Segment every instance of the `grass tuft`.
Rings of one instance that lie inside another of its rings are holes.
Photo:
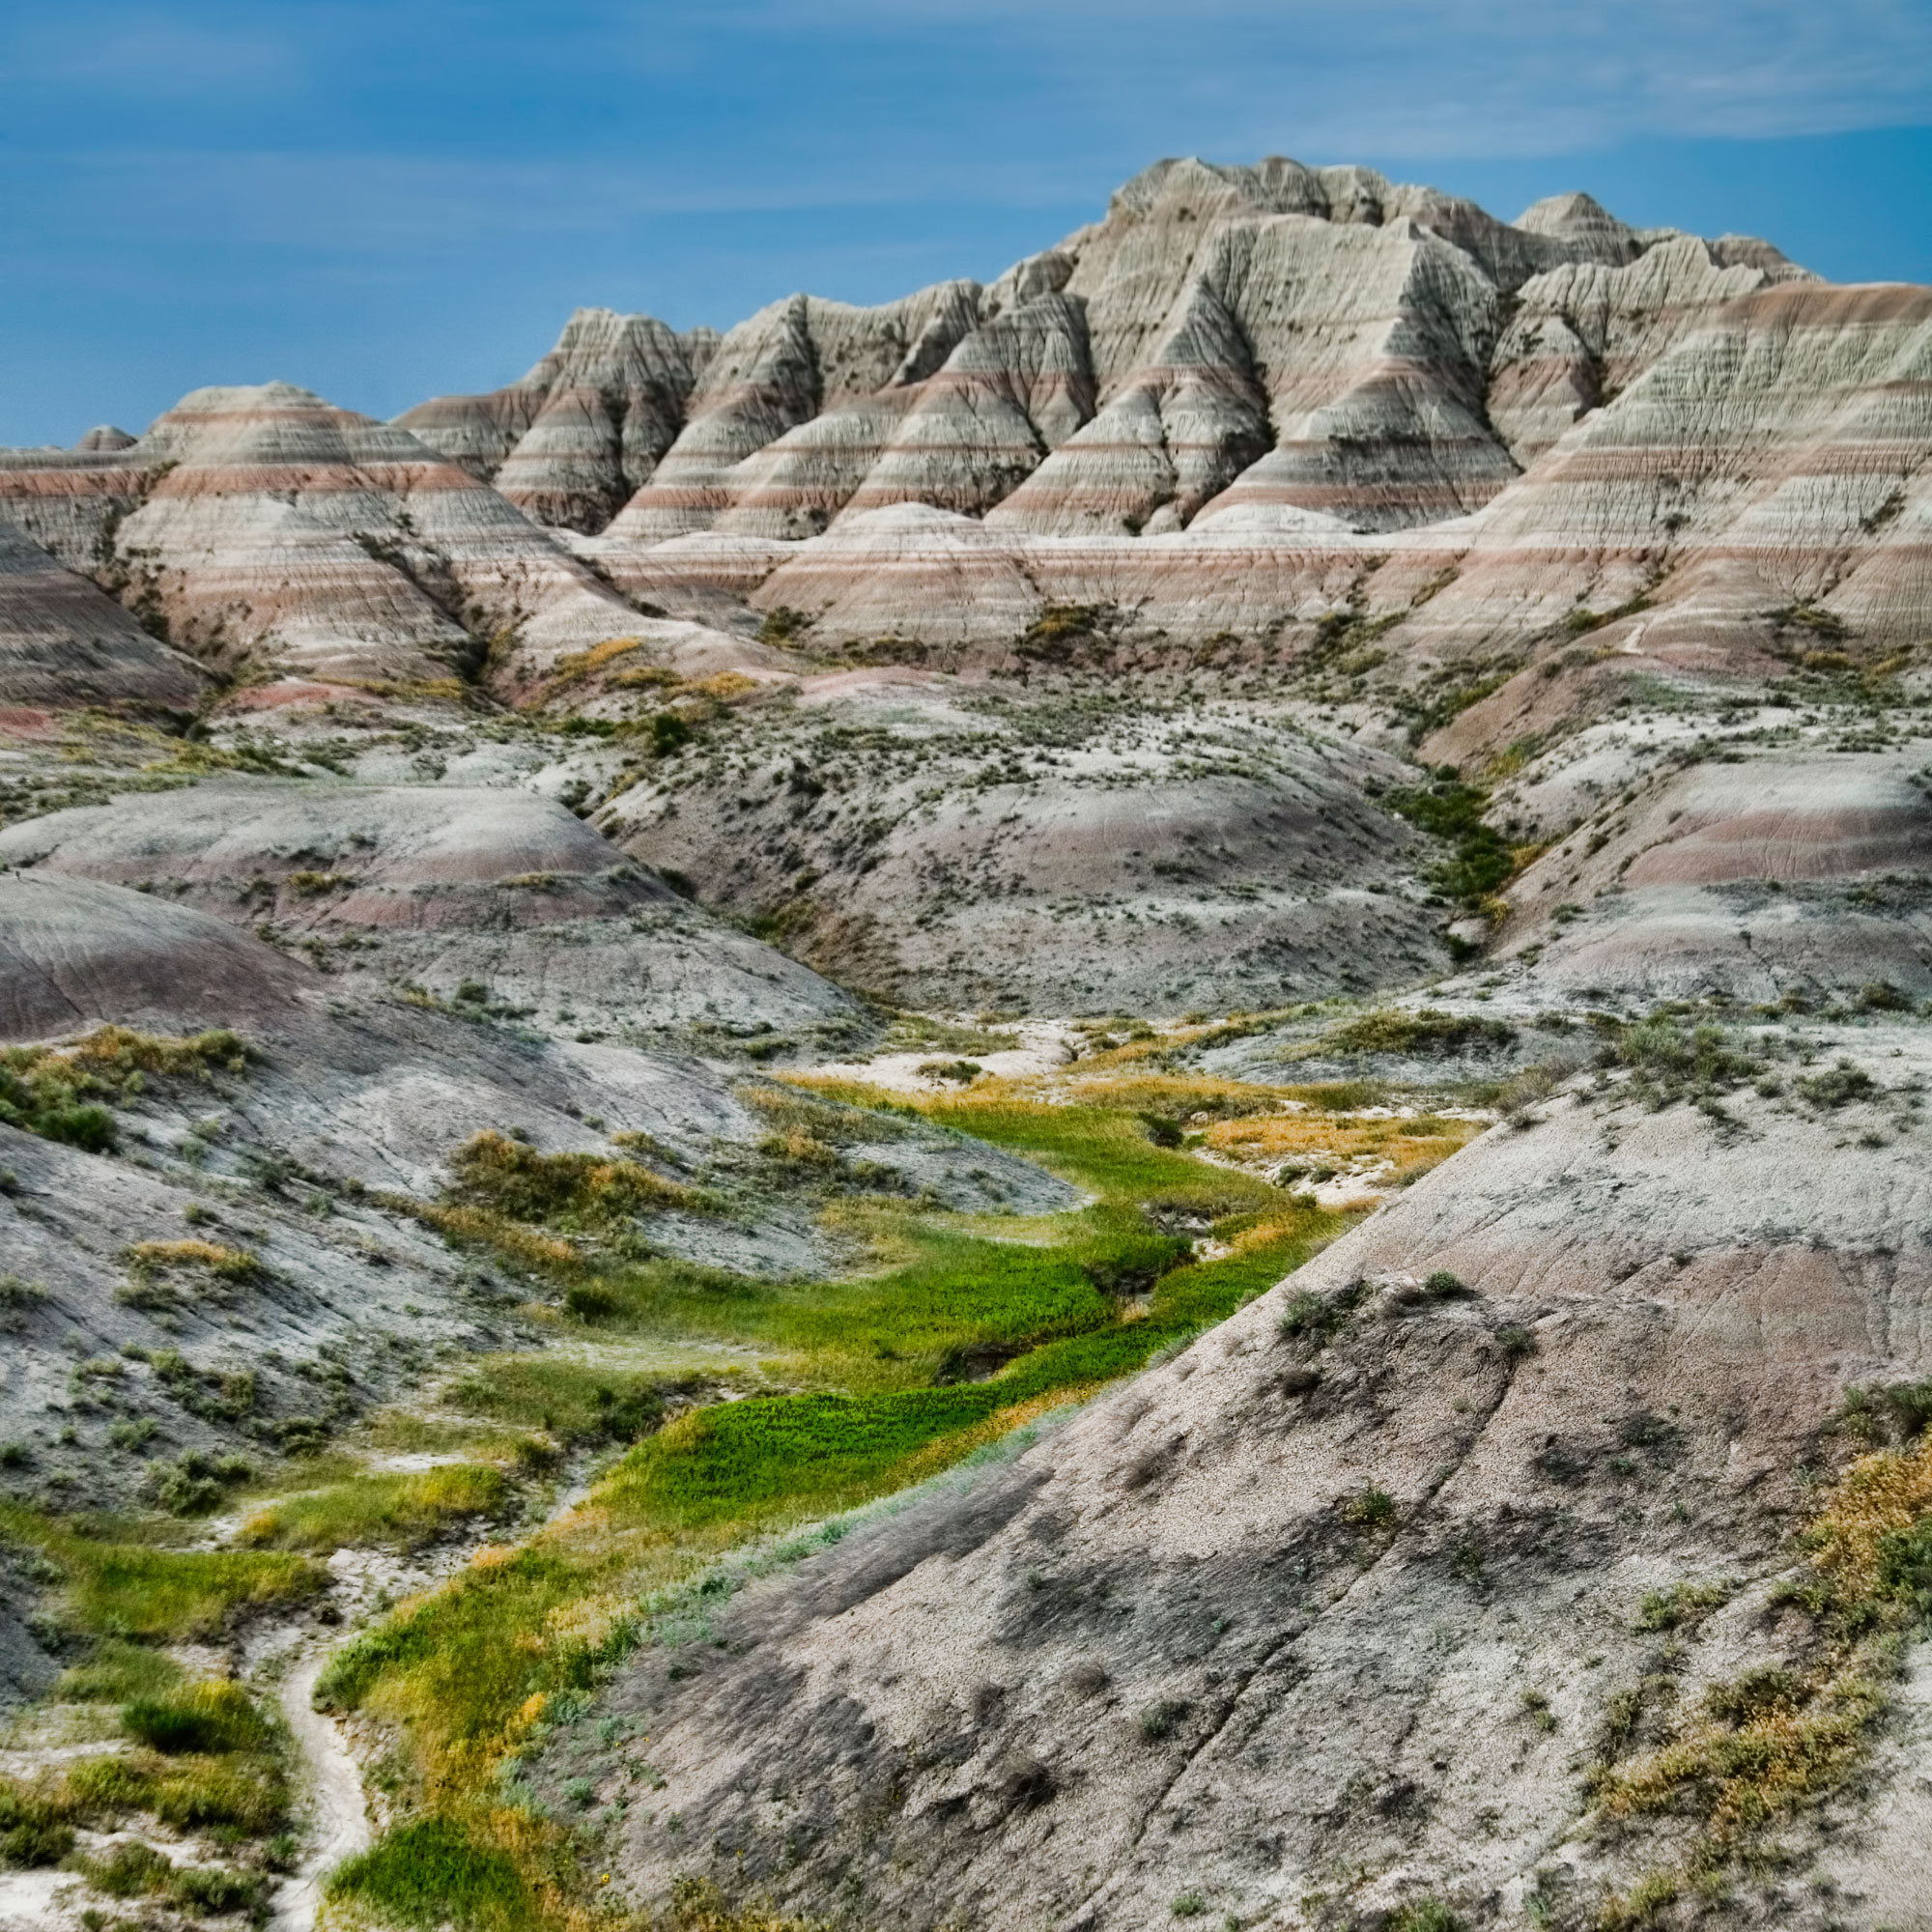
[[[243,1523],[237,1540],[249,1548],[298,1550],[326,1554],[346,1547],[382,1547],[411,1551],[432,1542],[455,1523],[502,1510],[507,1493],[503,1471],[488,1463],[449,1463],[415,1472],[383,1472],[360,1475],[326,1488],[281,1498],[252,1513]]]

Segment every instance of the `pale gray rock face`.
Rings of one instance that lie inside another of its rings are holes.
[[[1932,367],[1932,292],[1900,286],[1838,290],[1796,280],[1726,301],[1611,402],[1575,425],[1514,486],[1444,542],[1415,533],[1415,548],[1454,564],[1459,576],[1427,610],[1427,629],[1441,644],[1534,635],[1584,602],[1601,611],[1643,593],[1660,606],[1599,639],[1622,649],[1639,629],[1646,653],[1699,652],[1711,664],[1724,647],[1762,646],[1768,612],[1811,600],[1871,639],[1906,641],[1922,630],[1924,458],[1932,442],[1925,372]],[[1623,275],[1643,275],[1656,258],[1649,257]],[[1756,275],[1745,269],[1714,271],[1723,278]],[[1714,272],[1691,263],[1695,282]]]
[[[1731,762],[1703,764],[1651,780],[1629,804],[1611,806],[1591,830],[1567,837],[1512,885],[1504,952],[1538,939],[1537,980],[1560,995],[1604,987],[1639,1004],[1719,991],[1740,1002],[1775,1004],[1791,995],[1806,1001],[1885,981],[1915,1002],[1932,995],[1932,803],[1918,781],[1923,753],[1745,749]]]
[[[0,1159],[14,1177],[0,1201],[0,1231],[11,1267],[44,1291],[0,1351],[0,1406],[33,1457],[26,1489],[58,1505],[136,1500],[147,1469],[138,1455],[110,1446],[105,1415],[63,1402],[75,1352],[113,1358],[124,1349],[179,1349],[196,1373],[184,1387],[128,1368],[135,1404],[178,1448],[264,1451],[284,1423],[316,1414],[323,1354],[344,1365],[355,1406],[379,1401],[422,1370],[429,1349],[479,1350],[518,1336],[513,1294],[421,1226],[347,1190],[323,1219],[303,1209],[306,1189],[259,1179],[277,1167],[429,1198],[448,1179],[447,1154],[477,1131],[517,1129],[553,1151],[608,1145],[579,1117],[589,1112],[697,1159],[718,1140],[745,1142],[758,1130],[719,1073],[693,1060],[544,1042],[352,988],[191,905],[44,868],[0,876],[0,1037],[11,1044],[82,1033],[105,1022],[179,1034],[222,1025],[244,1035],[256,1058],[247,1065],[178,1089],[165,1081],[117,1111],[122,1152],[96,1155],[0,1125]],[[255,1254],[263,1271],[252,1284],[166,1305],[126,1296],[125,1250],[139,1240],[180,1240],[192,1204],[209,1237]],[[213,1415],[194,1401],[200,1378],[242,1372],[255,1377],[246,1417]],[[41,1419],[57,1403],[80,1440],[63,1448]]]
[[[1582,415],[1622,391],[1727,302],[1785,280],[1808,279],[1769,249],[1773,263],[1728,258],[1721,245],[1682,235],[1659,242],[1628,266],[1575,264],[1530,279],[1518,293],[1518,307],[1491,361],[1489,413],[1519,463],[1526,466],[1557,440]]]
[[[38,878],[85,879],[153,892],[252,930],[269,921],[279,941],[327,963],[334,990],[363,998],[416,984],[447,1000],[468,983],[567,1037],[583,1031],[659,1037],[711,1024],[737,1033],[807,1030],[858,1019],[856,1004],[805,967],[680,898],[561,806],[519,788],[430,787],[223,780],[170,793],[51,813],[0,831],[0,863]]]
[[[595,532],[648,477],[678,433],[691,391],[717,344],[710,329],[682,337],[650,316],[586,308],[574,313],[554,349],[518,383],[486,395],[435,398],[404,413],[395,422],[498,491],[535,523]]]
[[[1351,1923],[1433,1897],[1470,1918],[1503,1922],[1533,1890],[1560,1923],[1591,1923],[1603,1893],[1682,1855],[1687,1834],[1669,1818],[1594,1832],[1583,1776],[1614,1697],[1662,1665],[1639,1614],[1645,1594],[1724,1578],[1735,1599],[1672,1654],[1686,1699],[1781,1650],[1773,1586],[1804,1567],[1788,1531],[1812,1507],[1803,1483],[1845,1386],[1924,1375],[1928,1186],[1921,1150],[1885,1134],[1850,1149],[1831,1121],[1745,1094],[1725,1133],[1686,1104],[1661,1113],[1564,1096],[1522,1130],[1496,1127],[1221,1327],[997,1467],[941,1485],[714,1614],[704,1647],[644,1646],[541,1774],[548,1794],[575,1776],[608,1798],[630,1768],[596,1733],[607,1713],[646,1731],[659,1788],[624,1821],[617,1882],[652,1900],[681,1872],[808,1913],[838,1894],[879,1923],[1137,1928],[1170,1921],[1177,1900],[1250,1923],[1308,1924],[1311,1894]],[[1853,1792],[1780,1830],[1801,1871],[1818,1855],[1846,1889],[1890,1899],[1916,1826],[1912,1747]],[[1808,1930],[1835,1921],[1843,1896],[1771,1874],[1739,1879],[1725,1922],[1752,1923],[1746,1898]],[[1891,1087],[1932,1071],[1922,1031],[1908,1025],[1843,1040]],[[1280,1332],[1293,1296],[1334,1297],[1354,1284],[1359,1297],[1324,1347]],[[1467,1286],[1462,1299],[1431,1302],[1419,1284],[1439,1268]],[[1365,1531],[1357,1505],[1372,1489],[1389,1499],[1386,1528]]]

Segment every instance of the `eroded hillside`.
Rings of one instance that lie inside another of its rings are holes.
[[[1932,580],[1925,574],[1932,294],[1824,285],[1760,241],[1634,230],[1580,194],[1506,221],[1365,169],[1157,163],[1088,226],[986,284],[953,279],[871,309],[797,294],[722,333],[583,310],[523,380],[376,423],[286,383],[194,391],[147,430],[0,455],[0,1926],[357,1928],[1135,1928],[1201,1918],[1276,1932],[1590,1932],[1759,1925],[1930,1932],[1926,1617],[1932,1595],[1923,1103],[1932,1056]]]

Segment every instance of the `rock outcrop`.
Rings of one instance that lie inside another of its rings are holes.
[[[586,308],[574,313],[554,349],[516,384],[489,394],[434,398],[396,418],[397,425],[488,483],[538,524],[584,530],[598,530],[649,476],[679,432],[689,395],[718,345],[715,332],[701,328],[681,336],[648,316]]]
[[[208,681],[195,664],[161,644],[90,581],[67,569],[5,522],[0,520],[0,704],[62,707],[125,701],[191,710]]]
[[[1401,636],[1410,659],[1520,644],[1583,604],[1743,602],[1831,595],[1848,621],[1909,628],[1922,557],[1915,295],[1825,291],[1765,242],[1630,228],[1584,196],[1559,197],[1506,224],[1472,205],[1358,168],[1311,169],[1278,158],[1248,169],[1163,161],[1122,187],[1102,219],[985,284],[952,280],[872,308],[791,296],[717,338],[606,310],[582,310],[528,375],[491,395],[436,399],[383,426],[285,386],[198,392],[136,440],[103,427],[73,451],[0,451],[0,514],[189,654],[224,673],[425,689],[488,668],[497,694],[526,702],[556,657],[655,621],[653,611],[743,631],[779,608],[817,621],[817,636],[1002,647],[1049,605],[1112,606],[1154,635],[1292,639],[1344,603],[1381,621],[1457,578]],[[1832,408],[1845,422],[1840,483],[1771,501]]]
[[[0,466],[0,510],[77,571],[88,573],[179,648],[222,673],[281,674],[327,682],[433,683],[473,673],[487,663],[512,685],[532,667],[637,627],[637,612],[499,495],[402,430],[332,407],[307,390],[279,384],[194,391],[126,448],[84,455],[12,451]]]
[[[1765,243],[1633,230],[1580,195],[1540,205],[1513,226],[1467,203],[1357,168],[1312,169],[1279,158],[1249,169],[1163,161],[1122,186],[1102,221],[1020,263],[989,287],[952,281],[869,310],[795,295],[729,331],[705,366],[657,323],[596,311],[575,317],[557,350],[520,384],[488,397],[440,399],[401,418],[542,521],[648,544],[709,528],[790,540],[818,534],[836,518],[908,500],[981,516],[1019,531],[1152,533],[1184,526],[1209,504],[1287,503],[1336,514],[1364,530],[1406,527],[1479,507],[1562,425],[1631,377],[1719,301],[1802,273]],[[614,523],[602,503],[641,469],[649,475]],[[696,384],[630,374],[618,339],[653,372],[687,368]],[[582,487],[567,486],[567,465],[584,465]]]

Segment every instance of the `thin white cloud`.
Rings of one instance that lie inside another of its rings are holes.
[[[1376,7],[1336,7],[1331,0],[1187,0],[1179,32],[1175,0],[549,0],[540,8],[522,0],[69,0],[0,23],[0,91],[93,87],[108,98],[206,102],[217,120],[239,95],[284,89],[352,104],[363,91],[414,87],[428,98],[479,82],[496,106],[526,86],[538,105],[603,97],[609,75],[702,92],[726,112],[738,78],[796,66],[796,99],[757,102],[816,155],[883,127],[956,134],[977,120],[988,137],[974,160],[1018,141],[1028,153],[1051,152],[1054,115],[1079,137],[1171,148],[1176,125],[1189,144],[1237,154],[1293,141],[1333,153],[1468,156],[1564,153],[1643,135],[1766,137],[1932,121],[1932,5],[1905,0],[1621,0],[1614,6],[1532,0],[1378,0]]]

